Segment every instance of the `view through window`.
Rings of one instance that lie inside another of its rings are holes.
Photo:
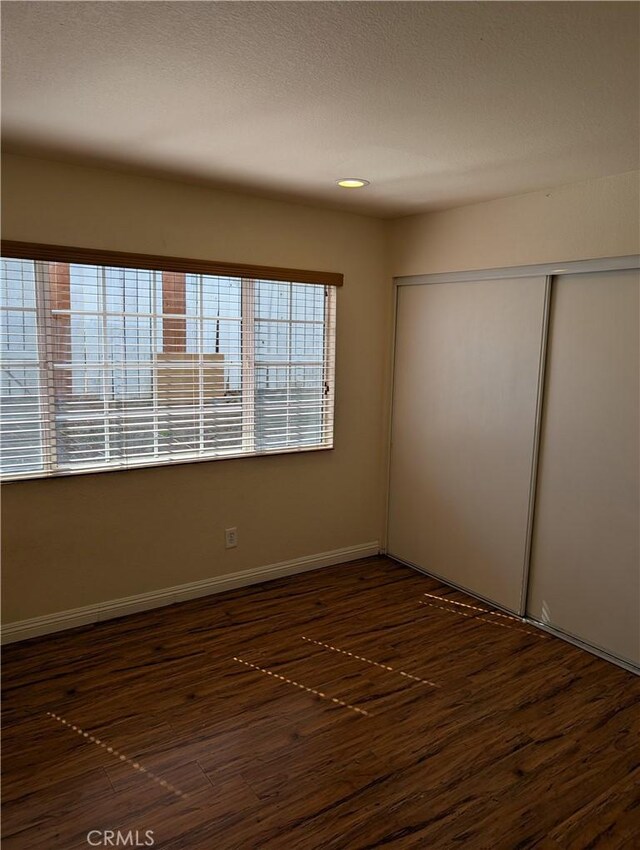
[[[2,258],[0,274],[1,349],[2,357],[0,445],[2,475],[6,478],[29,477],[203,459],[331,447],[333,428],[334,335],[335,287],[320,284],[34,260]]]

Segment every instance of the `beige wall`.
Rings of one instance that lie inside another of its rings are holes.
[[[384,223],[368,218],[126,174],[8,155],[3,160],[3,237],[8,239],[344,272],[345,282],[338,295],[335,451],[244,459],[11,483],[3,486],[3,595],[5,623],[377,540],[382,530],[390,295],[386,264]],[[234,550],[224,550],[223,528],[237,525],[240,545]]]
[[[390,224],[392,275],[398,276],[557,262],[633,254],[640,251],[640,172],[628,173],[592,180],[519,196],[500,199],[459,208],[398,219]]]

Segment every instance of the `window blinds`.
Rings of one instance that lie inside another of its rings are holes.
[[[335,319],[335,286],[314,283],[45,260],[2,258],[0,274],[1,349],[2,353],[0,448],[2,478],[35,477],[247,455],[330,448],[333,438]]]

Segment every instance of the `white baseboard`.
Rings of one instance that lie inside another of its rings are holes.
[[[380,549],[378,540],[367,543],[299,558],[266,566],[220,576],[109,601],[6,624],[2,628],[2,643],[6,644],[156,608],[269,580],[376,555]]]

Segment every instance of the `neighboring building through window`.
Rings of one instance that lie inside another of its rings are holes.
[[[2,476],[8,479],[257,454],[332,447],[335,328],[335,286],[317,283],[43,260],[2,258],[0,274],[1,351],[2,355],[0,449]]]

